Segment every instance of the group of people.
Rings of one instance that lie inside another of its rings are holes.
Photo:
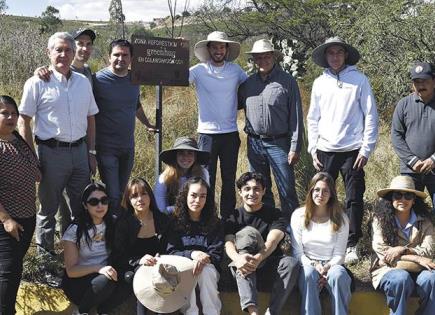
[[[164,254],[181,256],[192,260],[192,273],[198,285],[203,314],[220,314],[222,308],[217,285],[224,251],[231,261],[229,268],[237,283],[242,310],[254,315],[258,314],[256,283],[260,277],[272,278],[272,292],[267,314],[279,314],[296,282],[302,295],[301,314],[317,314],[321,312],[319,293],[324,287],[330,293],[333,314],[347,314],[351,296],[352,274],[343,264],[358,261],[356,246],[362,233],[364,183],[364,167],[375,147],[378,135],[378,118],[375,101],[368,78],[355,67],[361,56],[355,48],[335,36],[313,50],[312,60],[326,70],[314,81],[307,120],[308,146],[317,173],[309,186],[304,206],[300,207],[296,193],[294,167],[298,161],[302,147],[304,128],[301,98],[296,80],[278,65],[282,55],[268,40],[257,40],[249,52],[258,70],[249,77],[234,61],[240,55],[240,43],[230,40],[225,33],[216,31],[195,45],[194,54],[201,62],[190,68],[189,81],[194,84],[198,99],[198,141],[189,137],[178,137],[172,148],[160,153],[167,169],[157,178],[154,191],[144,178],[129,179],[134,162],[134,131],[136,117],[151,131],[156,131],[142,110],[139,86],[131,84],[129,68],[133,54],[132,45],[126,40],[113,40],[109,47],[109,66],[93,74],[86,63],[90,57],[96,33],[89,29],[81,29],[72,34],[60,32],[50,36],[47,47],[50,66],[38,68],[25,85],[20,107],[8,96],[0,97],[0,163],[5,166],[0,181],[0,313],[14,314],[16,296],[22,273],[22,261],[36,229],[37,252],[50,255],[54,254],[55,216],[60,209],[63,220],[61,229],[65,269],[62,285],[66,295],[78,308],[78,314],[86,314],[96,306],[98,314],[106,314],[132,293],[132,278],[142,265],[158,269],[157,277],[171,287],[168,291],[159,286],[150,288],[163,297],[177,291],[177,277],[171,278],[177,268],[159,257]],[[434,228],[430,220],[430,208],[424,204],[426,186],[433,203],[435,196],[435,76],[432,64],[417,61],[410,71],[414,92],[396,105],[391,129],[392,143],[400,159],[400,176],[394,178],[389,188],[378,191],[379,201],[375,209],[373,223],[373,249],[376,256],[371,269],[374,287],[384,291],[392,314],[405,314],[407,298],[416,290],[420,297],[420,314],[431,314],[435,311]],[[240,142],[237,124],[237,109],[245,110],[249,170],[236,180],[238,153]],[[198,314],[195,291],[191,289],[180,310],[186,314]],[[347,195],[344,207],[338,201],[335,184],[340,171]],[[219,212],[215,204],[215,185],[218,159],[222,178]],[[137,314],[147,314],[148,300],[138,294]],[[276,208],[272,192],[271,169],[279,195],[281,208]],[[104,184],[90,183],[90,176],[97,168]],[[40,207],[36,212],[36,181],[40,181],[38,192]],[[236,192],[244,204],[236,209]]]

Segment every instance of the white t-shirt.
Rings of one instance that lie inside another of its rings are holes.
[[[327,261],[331,266],[343,263],[346,249],[349,230],[349,221],[346,215],[344,215],[344,223],[337,232],[334,232],[332,228],[333,226],[331,220],[321,223],[310,222],[308,228],[305,227],[304,220],[305,207],[302,207],[295,210],[292,215],[291,219],[292,239],[293,255],[304,264],[308,265],[313,260]]]
[[[222,67],[216,67],[208,63],[200,63],[190,68],[189,82],[195,84],[198,101],[198,133],[213,134],[219,134],[237,131],[237,93],[239,85],[247,79],[246,74],[239,65],[226,61]]]
[[[89,230],[89,234],[91,237],[90,248],[87,244],[83,235],[80,242],[78,265],[107,265],[109,254],[106,247],[105,234],[106,226],[104,222],[95,226],[96,228],[95,234],[92,229]],[[64,234],[62,238],[63,241],[68,241],[72,242],[76,245],[76,238],[77,224],[71,224],[67,229]]]

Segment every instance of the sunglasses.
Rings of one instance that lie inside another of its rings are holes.
[[[109,203],[109,198],[106,196],[105,196],[100,199],[94,197],[87,200],[86,203],[92,206],[97,206],[100,202],[103,205],[108,205]]]
[[[399,200],[403,198],[403,197],[407,200],[413,200],[415,198],[415,194],[411,192],[404,192],[394,191],[392,194],[392,198],[396,200]]]

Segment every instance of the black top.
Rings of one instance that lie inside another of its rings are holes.
[[[210,255],[211,261],[218,271],[220,271],[220,263],[222,258],[223,252],[224,237],[222,224],[219,220],[217,224],[212,227],[208,232],[204,232],[204,230],[199,222],[191,222],[191,227],[189,232],[188,232],[177,227],[175,222],[173,222],[173,228],[171,228],[171,232],[167,240],[168,245],[167,248],[167,253],[186,257],[191,259],[191,253],[196,250],[205,252]]]
[[[142,239],[138,239],[137,236],[141,227],[140,221],[128,210],[120,210],[116,216],[116,220],[114,232],[114,242],[110,258],[110,262],[118,272],[133,270],[137,267],[141,258],[146,254],[154,255],[158,252],[161,256],[166,253],[166,237],[169,225],[169,218],[158,210],[153,212],[153,216],[155,227],[156,235],[150,238]]]
[[[248,212],[242,207],[234,210],[225,222],[225,235],[234,235],[246,226],[251,226],[257,229],[265,241],[269,232],[273,229],[277,229],[285,233],[286,229],[289,224],[288,219],[279,209],[264,205],[260,210],[253,212]],[[273,255],[282,255],[281,251],[278,246],[272,254]]]

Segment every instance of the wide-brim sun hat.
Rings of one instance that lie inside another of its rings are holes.
[[[275,57],[278,61],[282,60],[284,54],[280,51],[275,49],[273,45],[269,40],[265,39],[262,39],[255,42],[254,43],[252,47],[251,51],[246,52],[246,54],[250,54],[252,55],[256,54],[269,52],[273,52]]]
[[[226,61],[234,61],[239,56],[240,52],[240,43],[238,42],[229,40],[227,34],[223,32],[218,31],[214,31],[208,35],[206,40],[202,40],[196,43],[194,47],[194,53],[197,58],[202,62],[207,62],[210,58],[210,54],[207,46],[209,42],[217,42],[229,44],[225,58]]]
[[[326,59],[326,49],[332,46],[337,45],[344,47],[348,55],[345,61],[345,65],[354,65],[360,60],[360,55],[357,49],[350,45],[344,42],[341,38],[337,37],[327,38],[324,43],[315,48],[312,53],[312,58],[315,63],[320,66],[324,68],[329,68],[329,65]]]
[[[424,199],[428,196],[427,195],[426,193],[415,189],[415,185],[413,180],[410,176],[406,176],[400,175],[402,176],[397,176],[393,178],[390,184],[389,188],[381,189],[377,191],[377,195],[380,197],[384,197],[391,192],[396,191],[410,192],[415,194],[418,197]]]
[[[173,313],[189,303],[191,293],[196,285],[197,279],[193,275],[193,269],[194,265],[193,261],[185,257],[173,255],[164,255],[156,259],[158,260],[155,266],[148,266],[142,265],[136,272],[133,279],[133,290],[135,295],[139,302],[152,311],[156,313]]]
[[[200,150],[198,147],[197,141],[195,139],[188,137],[181,137],[176,139],[172,148],[167,150],[165,150],[160,153],[160,157],[163,162],[169,165],[175,165],[176,159],[177,151],[182,150],[190,150],[196,152],[196,161],[201,165],[207,165],[209,161],[209,156],[210,156],[209,152]]]

